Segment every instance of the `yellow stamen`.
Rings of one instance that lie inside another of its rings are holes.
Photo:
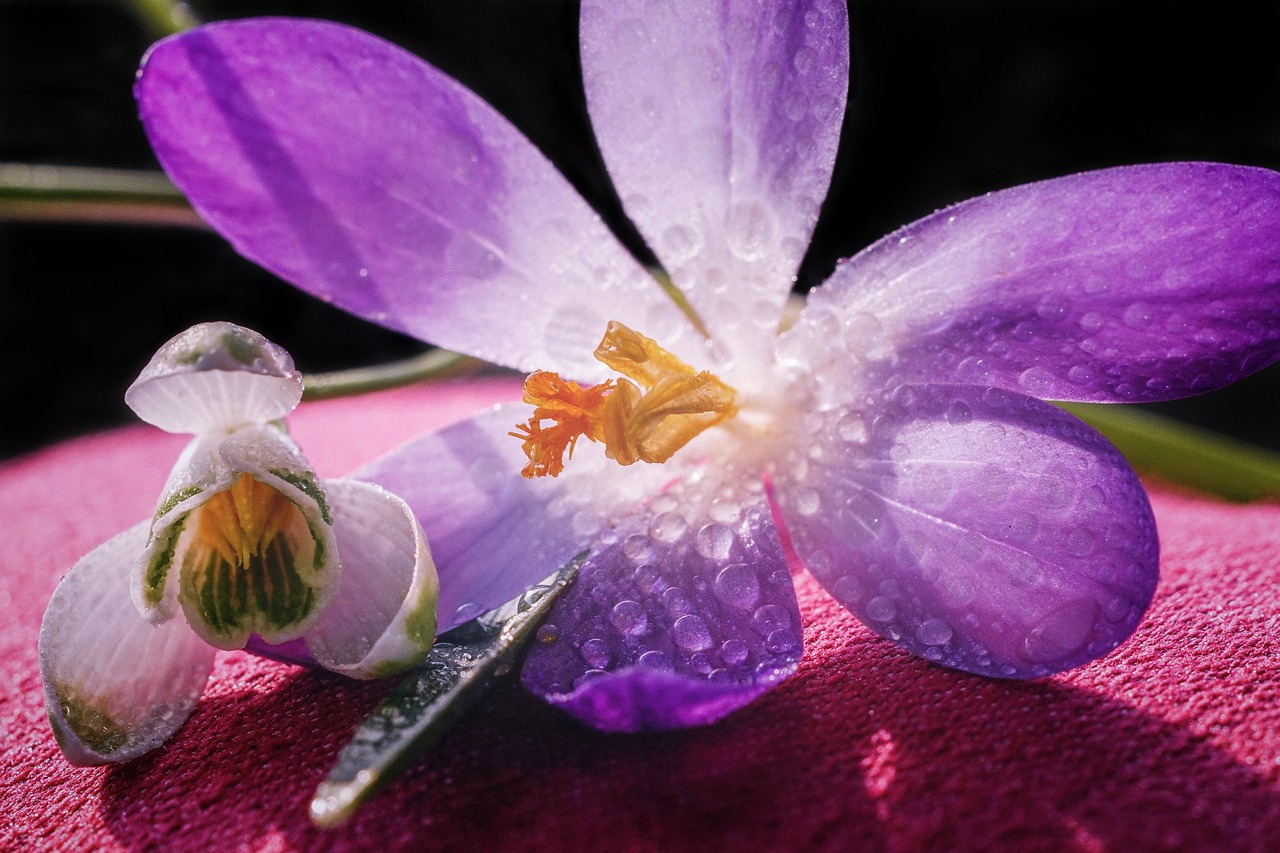
[[[521,471],[525,477],[556,476],[563,470],[565,452],[571,457],[578,436],[605,443],[606,456],[625,466],[638,461],[662,463],[701,432],[735,414],[735,391],[708,371],[697,372],[652,340],[612,320],[594,354],[600,362],[629,378],[584,388],[553,373],[537,370],[525,382],[524,401],[536,407],[533,416],[509,435],[521,439],[529,464]]]
[[[298,508],[276,489],[261,483],[249,474],[241,474],[231,488],[212,496],[201,508],[194,547],[215,551],[232,565],[247,565],[251,555],[261,554],[267,545],[296,523],[300,515]]]

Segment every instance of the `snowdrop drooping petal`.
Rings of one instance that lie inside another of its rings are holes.
[[[136,555],[146,542],[149,525],[142,523],[122,532],[83,557],[60,582],[46,610],[39,637],[40,666],[49,718],[63,753],[76,765],[91,765],[129,760],[166,741],[186,720],[202,692],[213,665],[214,649],[202,641],[180,618],[155,626],[138,614],[129,594],[129,577]]]
[[[279,419],[298,406],[303,390],[302,378],[288,353],[256,332],[230,323],[217,322],[195,325],[164,344],[125,393],[126,402],[140,418],[169,432],[197,434]]]

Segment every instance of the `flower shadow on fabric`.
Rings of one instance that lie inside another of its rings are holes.
[[[463,849],[479,840],[502,849],[585,849],[605,837],[636,849],[705,849],[708,844],[743,849],[989,849],[1028,843],[1049,849],[1095,844],[1107,849],[1226,848],[1237,831],[1280,821],[1280,796],[1258,772],[1186,729],[1102,694],[1058,682],[1018,683],[983,681],[919,664],[909,655],[874,640],[810,582],[800,588],[811,625],[808,639],[815,652],[793,680],[713,729],[619,737],[593,732],[560,717],[539,713],[537,701],[508,681],[426,761],[366,806],[349,827],[325,836],[305,823],[305,801],[351,726],[373,704],[377,687],[351,684],[322,674],[283,672],[274,664],[238,657],[226,667],[231,692],[206,697],[190,723],[164,751],[107,772],[102,803],[104,818],[121,844],[140,851],[184,837],[203,850],[211,837],[238,846],[260,846],[279,834],[291,848]],[[225,737],[248,720],[272,733],[258,742]],[[276,743],[289,745],[291,761],[270,760]]]

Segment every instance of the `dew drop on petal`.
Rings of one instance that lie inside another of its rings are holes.
[[[839,419],[836,426],[837,435],[844,441],[856,444],[865,444],[868,438],[868,430],[865,420],[861,414],[856,412],[848,412]]]
[[[916,631],[916,636],[919,641],[929,646],[940,646],[948,642],[953,637],[953,628],[941,619],[928,619],[919,625]]]
[[[612,654],[607,642],[599,638],[593,638],[584,642],[580,650],[583,660],[594,669],[602,669],[608,666],[612,659]]]
[[[803,516],[811,516],[817,513],[821,505],[821,499],[819,493],[813,489],[802,489],[796,495],[794,499],[794,505],[797,513]]]
[[[695,540],[695,550],[704,557],[714,560],[723,560],[728,557],[736,538],[734,531],[724,524],[713,523],[705,526],[699,530]]]
[[[715,580],[715,593],[717,598],[727,606],[743,609],[749,609],[757,603],[760,593],[759,582],[756,572],[747,564],[738,563],[727,567],[720,571]]]
[[[885,596],[876,596],[869,600],[865,609],[867,617],[874,621],[884,622],[893,619],[896,614],[897,610],[896,606],[893,600]]]
[[[660,575],[656,567],[651,564],[643,564],[635,569],[631,578],[641,592],[646,593],[650,592],[654,587],[659,579]]]
[[[683,590],[677,587],[671,587],[664,591],[662,595],[662,603],[666,610],[673,615],[686,613],[693,609],[688,597]]]
[[[749,655],[749,648],[745,642],[739,639],[734,638],[725,641],[720,648],[720,655],[721,659],[725,664],[732,665],[736,665],[745,661]]]
[[[656,650],[652,650],[644,653],[638,658],[637,663],[641,666],[657,670],[665,670],[669,671],[674,668],[669,656],[664,652]]]
[[[688,614],[678,619],[672,627],[671,634],[673,641],[681,648],[687,651],[701,651],[711,648],[713,644],[710,632],[702,618],[693,614]]]
[[[538,628],[535,636],[536,642],[546,645],[556,642],[560,636],[560,632],[559,627],[551,623],[545,623]]]
[[[657,541],[670,544],[677,542],[682,538],[688,530],[689,524],[683,516],[675,512],[666,512],[653,519],[649,529],[650,536]]]
[[[727,499],[717,499],[709,506],[708,515],[713,521],[723,524],[733,524],[739,521],[741,516],[740,506],[734,501]]]
[[[794,634],[789,630],[782,629],[771,632],[766,639],[766,648],[771,652],[777,654],[798,648],[797,640]]]
[[[618,631],[625,635],[632,636],[638,636],[646,633],[648,627],[646,614],[643,605],[633,600],[624,600],[614,605],[609,616],[610,621]]]
[[[625,556],[634,564],[642,564],[652,560],[655,553],[654,545],[650,538],[641,534],[636,534],[628,537],[624,542],[622,549]]]
[[[752,619],[753,625],[758,632],[765,636],[777,630],[788,628],[790,624],[790,620],[785,610],[777,605],[769,604],[761,607],[754,613]]]

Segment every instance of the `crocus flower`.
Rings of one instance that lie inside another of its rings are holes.
[[[164,344],[128,391],[125,399],[141,418],[169,432],[195,434],[165,483],[154,517],[116,536],[83,557],[60,582],[46,610],[38,643],[49,718],[65,755],[79,765],[129,760],[163,743],[187,718],[208,681],[216,649],[278,650],[351,677],[369,678],[393,674],[423,661],[434,641],[438,580],[422,529],[405,503],[377,485],[349,480],[319,481],[279,420],[299,403],[303,384],[287,352],[250,330],[224,322],[195,326]]]
[[[580,579],[543,627],[522,671],[528,689],[601,729],[624,730],[706,723],[749,701],[793,672],[801,652],[801,626],[783,540],[833,596],[882,636],[931,661],[984,675],[1027,679],[1062,671],[1102,656],[1134,631],[1157,585],[1158,544],[1145,492],[1125,460],[1097,432],[1045,400],[1151,402],[1214,389],[1275,361],[1280,345],[1280,175],[1255,168],[1189,162],[1110,169],[994,192],[919,220],[839,265],[785,331],[783,310],[829,183],[848,87],[847,17],[844,3],[583,0],[579,30],[587,109],[623,206],[666,269],[655,278],[634,260],[545,158],[491,107],[438,70],[378,38],[332,23],[272,18],[211,25],[159,43],[145,60],[136,91],[145,128],[161,163],[207,221],[246,256],[317,296],[390,328],[530,374],[526,406],[508,406],[415,441],[359,473],[405,497],[425,526],[440,568],[442,628],[501,601],[582,553]]]

